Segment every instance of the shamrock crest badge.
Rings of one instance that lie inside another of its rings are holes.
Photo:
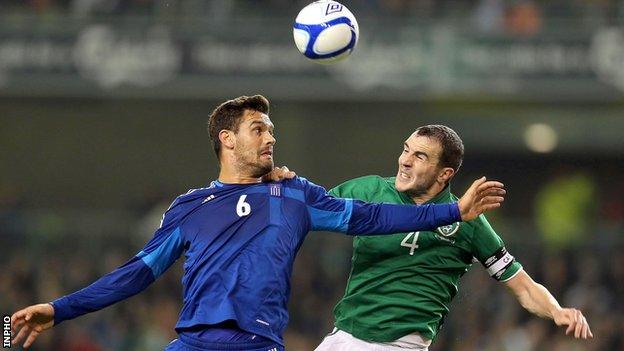
[[[447,237],[451,236],[457,232],[460,226],[460,222],[457,222],[452,224],[444,226],[438,227],[436,230],[439,234],[445,237]]]

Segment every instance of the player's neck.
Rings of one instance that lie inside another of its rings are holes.
[[[218,179],[221,183],[228,184],[246,184],[259,183],[262,181],[260,177],[256,177],[235,167],[229,166],[222,163]]]
[[[421,205],[422,204],[433,199],[434,198],[445,188],[445,185],[441,185],[436,183],[428,189],[426,193],[412,196],[411,197],[415,204]]]

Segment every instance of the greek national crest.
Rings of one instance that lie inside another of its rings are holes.
[[[452,224],[444,226],[438,227],[436,230],[439,234],[445,237],[451,236],[457,232],[460,226],[460,222],[457,222]]]

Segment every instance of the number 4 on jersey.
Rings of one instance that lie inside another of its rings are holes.
[[[249,203],[245,202],[247,195],[245,194],[246,195],[241,195],[236,206],[236,212],[239,217],[248,216],[251,212],[251,207]]]
[[[410,248],[410,252],[409,253],[410,255],[414,255],[414,251],[418,248],[417,241],[420,233],[418,232],[409,232],[402,241],[401,244],[402,247],[406,247]],[[414,238],[413,239],[410,244],[409,240],[412,236]]]

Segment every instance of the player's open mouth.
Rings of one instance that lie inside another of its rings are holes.
[[[271,152],[273,151],[266,151],[261,153],[261,157],[272,158],[273,153]]]
[[[399,178],[403,179],[404,180],[410,180],[411,178],[412,177],[408,174],[402,171],[399,171]]]

